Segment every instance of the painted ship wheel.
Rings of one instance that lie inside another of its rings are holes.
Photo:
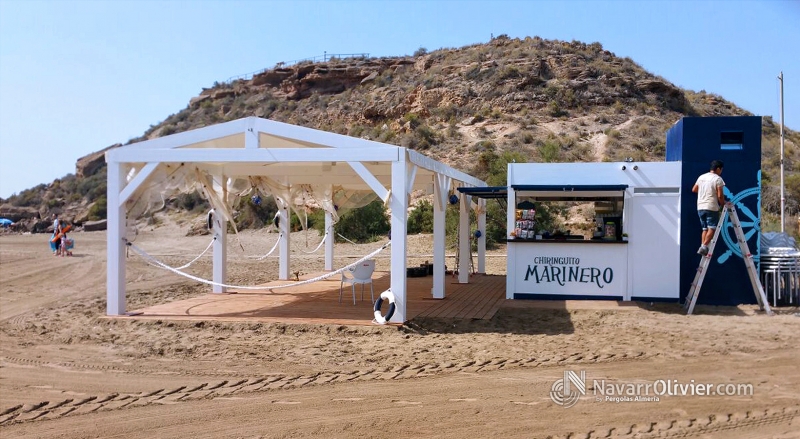
[[[744,204],[743,199],[753,196],[757,197],[757,210],[761,208],[760,188],[757,186],[752,188],[742,191],[735,195],[726,187],[724,188],[725,195],[734,205],[737,211],[744,235],[745,239],[749,241],[753,235],[759,234],[760,230],[760,223],[758,211],[754,212]],[[717,259],[718,264],[723,264],[733,255],[743,258],[741,251],[738,244],[734,228],[729,214],[725,220],[721,234],[727,248]],[[752,250],[754,263],[758,263],[758,258],[757,253]],[[758,176],[760,181],[760,170]]]

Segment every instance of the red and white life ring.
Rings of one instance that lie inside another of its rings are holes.
[[[395,298],[393,294],[390,289],[388,289],[380,294],[379,299],[376,300],[374,307],[374,318],[373,322],[379,324],[383,325],[390,320],[394,313],[396,308],[395,303]],[[389,307],[385,316],[381,314],[381,307],[384,299],[389,301]]]

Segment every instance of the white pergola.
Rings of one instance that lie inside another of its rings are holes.
[[[122,315],[126,313],[125,255],[126,201],[162,166],[179,163],[190,164],[223,181],[229,178],[264,176],[288,186],[305,184],[338,186],[352,190],[371,190],[387,203],[391,213],[391,270],[390,287],[396,299],[396,310],[391,322],[406,321],[406,256],[407,216],[410,192],[421,189],[434,194],[434,220],[433,261],[434,267],[432,298],[445,298],[445,212],[450,191],[459,187],[484,187],[487,183],[406,148],[253,117],[232,121],[116,148],[105,153],[108,166],[107,201],[108,232],[107,253],[107,315]],[[459,232],[459,283],[468,283],[470,270],[470,226],[469,222],[470,196],[461,193]],[[214,229],[218,237],[213,244],[213,282],[225,285],[227,268],[227,223],[222,219]],[[289,233],[288,221],[281,221],[279,279],[288,281],[290,272]],[[478,228],[484,232],[478,239],[478,273],[485,273],[485,199],[476,199]],[[326,212],[326,230],[330,239],[325,242],[325,270],[333,270],[333,222],[330,214]],[[138,172],[126,175],[130,164],[143,164]],[[224,293],[226,288],[214,285],[213,293]]]

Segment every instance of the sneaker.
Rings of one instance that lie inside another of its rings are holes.
[[[709,249],[707,246],[703,245],[698,249],[697,253],[703,256],[707,255],[709,251]]]

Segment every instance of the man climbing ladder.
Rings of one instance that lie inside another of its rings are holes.
[[[720,231],[724,228],[724,224],[727,214],[730,213],[730,217],[741,253],[745,263],[754,293],[761,309],[766,311],[767,315],[773,315],[767,299],[760,282],[758,274],[739,220],[735,206],[731,203],[726,203],[720,216],[719,225],[714,232],[713,237],[708,245],[707,250],[703,255],[695,277],[685,301],[684,305],[687,309],[687,314],[692,314],[707,270],[711,262],[715,246],[720,236]]]

